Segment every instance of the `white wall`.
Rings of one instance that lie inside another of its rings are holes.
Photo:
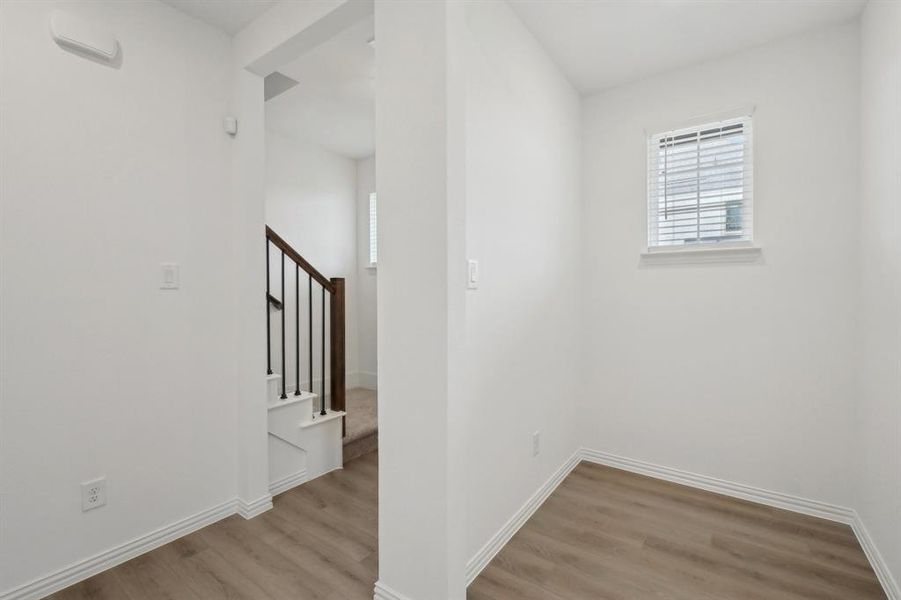
[[[375,174],[375,156],[356,161],[357,225],[357,298],[358,341],[358,365],[359,373],[358,382],[361,387],[377,390],[377,268],[369,268],[369,194],[376,191]]]
[[[862,18],[862,60],[861,227],[860,267],[862,351],[860,365],[860,392],[857,405],[857,438],[860,449],[855,470],[859,487],[854,505],[893,574],[896,588],[901,580],[901,140],[901,3],[870,1]]]
[[[379,383],[379,576],[375,598],[465,598],[463,544],[465,521],[464,441],[460,390],[461,373],[460,338],[463,327],[464,235],[462,173],[463,117],[461,113],[463,84],[459,76],[461,11],[460,3],[375,1],[377,51],[376,110],[377,183],[379,196],[378,337]]]
[[[229,191],[230,138],[221,131],[231,92],[231,42],[226,36],[159,2],[3,2],[0,11],[0,86],[3,95],[0,164],[2,288],[2,381],[0,385],[0,491],[0,591],[11,588],[233,498],[236,492],[237,316],[229,234],[236,229]],[[110,68],[57,48],[48,34],[49,10],[59,7],[114,32],[122,45],[122,63]],[[104,475],[108,478],[108,506],[82,514],[79,482]],[[181,263],[181,290],[159,290],[161,262]]]
[[[579,220],[580,98],[506,3],[467,3],[466,188],[466,253],[480,262],[480,289],[468,292],[466,305],[467,455],[467,559],[472,557],[578,447],[576,404],[579,394],[577,363],[579,334],[578,271],[580,260]],[[532,458],[532,432],[541,432],[541,453]]]
[[[355,387],[358,369],[357,298],[357,236],[356,165],[354,160],[338,155],[316,145],[270,130],[266,131],[266,223],[327,278],[345,277],[346,349],[346,370],[348,387]],[[289,388],[295,383],[295,276],[293,263],[286,258],[286,369]],[[301,384],[305,389],[309,386],[308,351],[308,283],[306,274],[301,270],[300,292],[301,358]],[[321,287],[313,281],[313,301],[314,383],[318,394],[320,374]],[[270,251],[271,291],[275,297],[281,298],[280,252],[273,246]],[[280,373],[280,312],[272,311],[273,372]],[[327,379],[331,379],[326,363]]]
[[[587,394],[585,439],[588,447],[671,467],[846,506],[852,505],[850,477],[856,440],[852,438],[858,237],[859,44],[857,23],[850,23],[652,78],[591,97],[584,102],[584,276]],[[759,264],[683,266],[639,265],[639,254],[646,242],[646,128],[745,105],[754,104],[755,235],[763,253]]]

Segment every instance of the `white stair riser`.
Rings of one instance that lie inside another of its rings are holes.
[[[300,433],[289,443],[280,436],[269,433],[270,479],[271,484],[292,474],[305,471],[305,479],[311,479],[343,466],[341,419],[333,419],[316,426],[302,429],[297,428]]]
[[[280,407],[271,408],[268,412],[268,431],[289,443],[302,447],[303,439],[300,424],[310,422],[313,416],[313,400],[310,396],[303,400]]]
[[[318,415],[313,415],[320,402],[315,394],[305,393],[296,397],[292,391],[287,391],[287,399],[281,400],[281,377],[272,375],[268,379],[268,394],[267,401],[268,413],[269,475],[270,485],[287,480],[300,482],[311,479],[343,466],[342,425],[341,413],[331,413],[328,417],[320,419]]]

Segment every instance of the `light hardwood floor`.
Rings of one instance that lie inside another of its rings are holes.
[[[372,453],[348,462],[344,469],[330,473],[275,497],[273,509],[251,520],[233,516],[132,560],[51,596],[55,600],[239,600],[371,599],[377,575],[377,454]]]
[[[556,600],[593,599],[616,600],[851,600],[885,598],[849,527],[582,462],[470,586],[468,600]],[[51,596],[59,600],[115,599],[119,600],[294,599],[371,599],[377,572],[377,454],[373,453],[349,462],[343,471],[336,471],[275,498],[274,509],[248,522],[236,515]]]
[[[519,600],[543,599],[668,600],[846,600],[886,598],[850,527],[583,462],[577,467],[471,585],[468,600],[512,598]]]

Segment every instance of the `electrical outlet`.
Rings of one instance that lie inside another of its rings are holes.
[[[106,479],[104,477],[82,483],[82,508],[83,512],[105,505],[107,497],[106,492]]]
[[[540,431],[535,431],[532,435],[532,456],[534,457],[539,455],[540,451]]]

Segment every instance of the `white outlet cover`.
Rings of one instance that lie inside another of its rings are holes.
[[[535,431],[532,435],[532,453],[533,457],[538,455],[540,452],[540,431]]]
[[[106,492],[106,479],[104,477],[81,483],[82,491],[82,508],[83,512],[97,508],[106,504],[107,497]]]

